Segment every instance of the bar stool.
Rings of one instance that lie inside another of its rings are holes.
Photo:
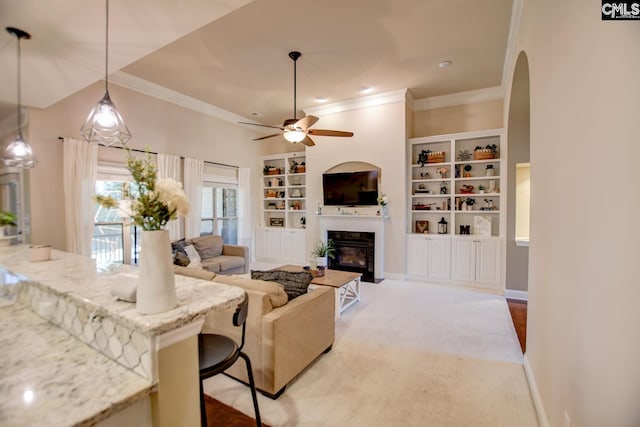
[[[200,382],[200,395],[201,421],[202,427],[207,427],[207,421],[203,385],[203,380],[218,374],[222,373],[230,367],[240,358],[244,359],[246,365],[255,413],[256,423],[258,427],[262,426],[259,410],[255,385],[250,359],[242,350],[245,340],[246,320],[248,312],[248,296],[245,292],[245,298],[238,306],[235,311],[233,317],[233,325],[237,327],[242,325],[242,337],[240,346],[232,339],[224,335],[203,333],[198,335],[199,364]]]

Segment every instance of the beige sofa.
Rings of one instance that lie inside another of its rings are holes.
[[[218,276],[211,278],[212,273],[176,267],[176,273],[207,279],[245,289],[249,298],[249,311],[247,319],[245,351],[251,359],[256,387],[264,394],[275,399],[283,393],[287,384],[323,353],[330,350],[335,338],[334,296],[332,287],[319,287],[287,302],[287,296],[282,287],[277,283],[234,276]],[[232,311],[210,313],[205,320],[203,332],[218,333],[233,337],[240,341],[242,328],[232,326]],[[244,382],[248,382],[244,362],[238,362],[225,373]]]
[[[176,251],[179,247],[183,247],[189,245],[193,246],[201,258],[200,263],[203,269],[219,274],[232,274],[247,273],[249,266],[249,248],[244,246],[224,244],[221,236],[215,235],[207,235],[190,239],[182,240],[172,243],[173,250]],[[176,257],[174,262],[179,261]]]

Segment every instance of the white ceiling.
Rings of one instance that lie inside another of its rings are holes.
[[[408,88],[415,99],[497,86],[501,84],[511,9],[511,0],[180,0],[110,0],[110,72],[122,72],[262,123],[277,124],[293,116],[293,63],[286,53],[299,49],[297,110],[319,106],[314,97],[323,96],[331,102],[357,98],[361,87],[372,86],[379,92]],[[45,2],[38,0],[0,0],[0,25],[17,27],[32,33],[32,40],[23,41],[23,105],[45,108],[104,77],[104,2],[80,0]],[[16,104],[15,72],[16,57],[15,39],[5,32],[0,37],[0,60],[3,65],[3,77],[0,81],[0,118],[3,105]],[[438,63],[445,60],[453,61],[449,68],[439,68]],[[263,116],[253,117],[251,112],[259,112]]]

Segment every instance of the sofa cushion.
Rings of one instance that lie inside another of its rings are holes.
[[[218,256],[222,255],[223,249],[223,241],[221,236],[213,235],[192,238],[191,241],[203,260],[205,259],[218,257]]]
[[[216,275],[215,273],[202,269],[196,269],[184,267],[176,265],[174,268],[174,273],[198,279],[207,280],[212,280]]]
[[[213,258],[211,259],[206,259],[201,261],[201,265],[203,269],[217,273],[221,271],[221,266],[219,262],[218,263],[217,258]]]
[[[215,258],[215,261],[219,263],[220,267],[220,271],[222,272],[235,269],[244,267],[245,262],[244,258],[235,256],[228,256],[222,255]]]
[[[284,306],[288,301],[288,297],[282,286],[276,283],[266,281],[249,279],[237,276],[231,276],[217,275],[214,282],[216,282],[238,287],[248,290],[263,292],[268,296],[273,308]]]
[[[283,286],[289,300],[291,300],[307,292],[308,287],[313,278],[313,276],[308,271],[294,272],[280,270],[258,271],[253,271],[252,269],[251,274],[252,279],[257,279],[276,282]]]

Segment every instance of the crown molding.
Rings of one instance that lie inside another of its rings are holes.
[[[427,110],[452,106],[475,103],[494,100],[502,100],[504,96],[504,92],[502,86],[497,86],[495,87],[487,88],[438,96],[416,100],[413,104],[413,110],[416,111]]]
[[[337,113],[345,111],[364,108],[398,102],[407,102],[408,97],[412,97],[407,89],[399,89],[401,90],[392,91],[360,97],[360,98],[337,102],[320,106],[303,109],[304,113],[318,116]]]
[[[225,121],[236,124],[240,121],[247,122],[253,122],[255,121],[210,104],[162,86],[121,71],[117,71],[109,76],[109,82],[164,101]]]

